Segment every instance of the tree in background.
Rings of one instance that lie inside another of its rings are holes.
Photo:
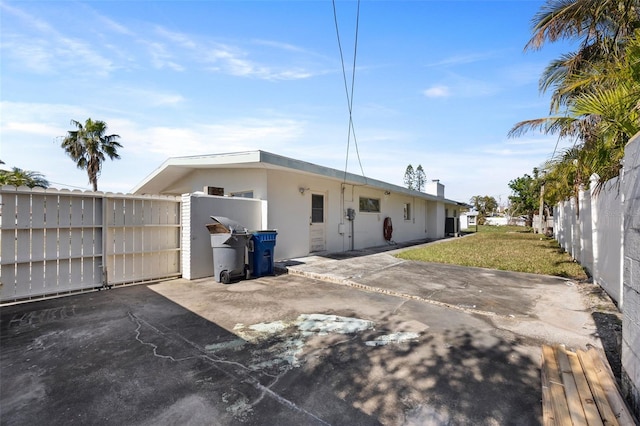
[[[404,176],[404,183],[407,188],[412,190],[416,188],[414,186],[415,182],[415,172],[412,165],[410,164],[409,164],[406,169]]]
[[[421,192],[425,189],[426,179],[426,175],[421,165],[418,165],[415,171],[413,167],[410,163],[406,169],[404,177],[404,183],[407,188],[412,190],[416,190]]]
[[[61,146],[70,157],[75,161],[78,168],[86,170],[94,191],[98,191],[97,180],[100,175],[103,161],[108,157],[112,160],[121,158],[116,150],[123,147],[117,140],[121,136],[114,134],[110,135],[106,135],[107,127],[106,123],[102,121],[93,121],[90,117],[83,124],[75,120],[71,120],[71,124],[75,126],[76,130],[68,131],[68,135],[64,139]]]
[[[40,172],[25,170],[15,167],[13,167],[10,171],[6,170],[0,170],[0,185],[9,185],[18,187],[21,186],[26,186],[30,188],[38,187],[47,188],[49,187],[49,183]],[[1,160],[0,163],[4,164]]]
[[[470,202],[478,213],[477,223],[482,225],[486,222],[486,216],[493,215],[498,207],[498,204],[494,197],[490,196],[484,196],[476,195],[471,198]]]
[[[414,185],[416,190],[421,192],[425,189],[426,179],[426,175],[421,165],[418,165],[418,166],[415,171],[415,185]]]
[[[509,196],[511,207],[511,216],[526,216],[525,225],[529,227],[533,226],[533,217],[537,212],[539,208],[540,192],[542,180],[539,176],[538,168],[534,168],[533,172],[533,176],[526,174],[511,181],[508,184],[512,191],[512,195]]]

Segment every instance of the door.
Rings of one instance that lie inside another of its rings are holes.
[[[322,194],[312,194],[311,199],[310,235],[310,252],[326,251],[325,232],[325,196]]]

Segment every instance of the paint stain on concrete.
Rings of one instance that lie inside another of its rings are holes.
[[[353,334],[374,328],[375,324],[371,321],[355,318],[321,314],[301,314],[295,320],[289,321],[280,320],[268,323],[264,322],[251,325],[236,324],[233,331],[240,337],[239,342],[249,342],[257,346],[251,350],[251,356],[252,362],[246,367],[254,371],[268,371],[272,373],[280,374],[301,365],[300,356],[308,339],[314,336],[322,336],[330,334]],[[216,351],[242,347],[240,343],[226,342],[206,346],[207,351]],[[267,347],[260,347],[262,342],[271,341]]]
[[[243,367],[249,370],[276,378],[290,370],[301,366],[303,362],[301,357],[308,340],[316,336],[339,335],[353,335],[375,329],[375,322],[363,319],[321,314],[302,314],[292,321],[279,320],[248,325],[237,323],[233,330],[239,339],[207,345],[205,349],[211,352],[217,352],[220,357],[225,350],[242,350],[249,355],[248,361],[243,363]],[[227,410],[237,421],[246,422],[253,414],[252,403],[243,395],[230,391],[223,394],[222,401],[227,404]],[[397,332],[391,334],[381,335],[363,343],[369,347],[385,346],[391,344],[399,344],[414,341],[420,337],[418,332]],[[423,325],[422,328],[429,328]]]
[[[379,336],[374,339],[375,340],[365,342],[365,345],[370,346],[385,346],[389,344],[399,344],[418,340],[419,335],[418,333],[408,332],[397,332],[391,334]]]
[[[253,413],[253,408],[246,396],[239,393],[232,389],[228,392],[223,393],[222,398],[222,402],[229,404],[225,410],[232,415],[235,419],[245,423]]]
[[[247,342],[241,339],[234,339],[234,340],[207,345],[205,346],[205,350],[211,352],[215,352],[223,350],[234,349],[241,349]]]
[[[297,320],[297,326],[299,330],[303,335],[310,336],[315,334],[320,335],[326,335],[331,333],[348,334],[352,334],[375,328],[374,327],[375,324],[371,321],[354,318],[344,317],[334,315],[312,314],[301,314]]]
[[[268,323],[260,323],[247,326],[243,324],[236,324],[234,331],[242,340],[256,344],[270,340],[274,341],[266,348],[252,350],[253,362],[247,367],[255,371],[270,370],[276,369],[278,374],[301,365],[300,356],[308,339],[314,336],[325,336],[331,334],[340,334],[351,335],[374,329],[376,323],[372,321],[356,318],[322,314],[302,314],[292,321],[276,321]],[[416,340],[420,334],[412,332],[399,332],[380,336],[364,343],[368,346],[384,346],[390,344],[397,344]],[[214,344],[206,347],[207,350],[225,349],[226,347]]]

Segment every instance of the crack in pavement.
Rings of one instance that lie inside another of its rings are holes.
[[[324,425],[331,426],[330,424],[312,413],[298,406],[293,402],[277,393],[271,389],[287,371],[282,372],[276,376],[263,372],[259,373],[274,379],[268,386],[261,384],[259,380],[252,375],[254,371],[242,363],[227,360],[219,358],[213,355],[207,354],[204,348],[172,330],[168,333],[163,332],[152,324],[131,312],[127,312],[129,317],[136,325],[135,334],[136,341],[145,346],[150,346],[153,350],[153,355],[158,358],[171,360],[173,362],[181,362],[196,359],[203,359],[212,363],[214,368],[234,380],[243,383],[247,383],[254,387],[259,393],[259,397],[248,406],[252,407],[256,405],[267,395],[272,398],[280,404],[288,408],[313,419],[319,423]],[[141,329],[144,325],[158,335],[165,339],[170,339],[176,337],[197,351],[199,354],[180,358],[176,358],[170,355],[165,355],[158,353],[158,346],[153,343],[144,341],[141,337]],[[239,372],[233,372],[221,367],[219,364],[226,365],[231,365],[240,368]]]
[[[514,318],[512,315],[505,315],[490,311],[485,311],[468,307],[456,305],[405,293],[395,291],[371,286],[364,284],[358,283],[349,279],[338,277],[327,276],[326,274],[306,271],[298,271],[290,268],[288,273],[317,280],[345,286],[365,291],[413,300],[463,312],[491,317]]]

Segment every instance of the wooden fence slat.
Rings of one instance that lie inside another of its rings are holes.
[[[60,292],[64,292],[72,290],[73,288],[71,284],[71,268],[69,259],[58,259],[58,279],[56,291]]]
[[[16,252],[16,261],[19,263],[29,262],[31,259],[31,234],[29,229],[18,229],[15,236]]]
[[[58,260],[46,260],[44,270],[44,282],[43,284],[46,291],[44,294],[56,292],[58,285]]]
[[[27,297],[32,296],[33,292],[31,288],[31,282],[30,275],[31,269],[29,263],[16,263],[15,286],[15,293],[16,297]]]
[[[31,199],[31,227],[36,228],[44,228],[45,224],[46,214],[45,215],[46,209],[46,200],[45,196],[37,195],[34,194]]]
[[[3,192],[1,196],[2,208],[2,215],[0,215],[0,227],[2,230],[15,229],[16,227],[16,215],[17,199],[16,195],[12,193],[8,194]]]
[[[15,196],[17,205],[15,213],[16,215],[16,225],[18,228],[27,229],[31,227],[31,196],[27,194],[18,194]]]
[[[3,300],[16,298],[16,294],[15,281],[16,283],[15,265],[11,264],[2,267],[2,273],[0,277],[2,281],[2,285],[0,285],[0,298]]]

